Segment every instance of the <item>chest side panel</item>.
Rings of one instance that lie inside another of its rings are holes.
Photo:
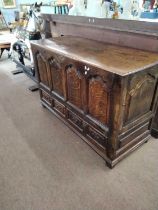
[[[157,78],[156,74],[157,70],[157,66],[151,68],[129,76],[127,80],[126,92],[126,96],[124,101],[123,102],[123,111],[124,109],[123,116],[123,127],[120,134],[118,138],[120,143],[119,146],[123,148],[125,148],[129,147],[146,138],[149,136],[151,124],[150,123],[153,116],[155,107],[156,89],[156,84]]]
[[[133,76],[129,83],[130,83],[129,88],[127,93],[126,104],[126,109],[125,122],[127,122],[139,117],[147,113],[148,112],[152,111],[152,102],[154,94],[155,86],[155,82],[156,82],[155,78],[148,74],[141,74],[139,75]]]

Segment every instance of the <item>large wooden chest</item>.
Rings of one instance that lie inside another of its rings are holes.
[[[151,120],[156,106],[157,94],[156,94],[158,70],[158,58],[157,53],[150,52],[108,44],[88,39],[69,36],[65,36],[52,39],[41,40],[32,42],[32,47],[35,65],[39,80],[40,95],[42,104],[46,107],[61,119],[72,129],[86,141],[91,147],[105,159],[108,166],[112,167],[129,153],[148,140],[150,133]]]

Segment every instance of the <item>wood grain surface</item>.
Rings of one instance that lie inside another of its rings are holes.
[[[158,53],[154,53],[146,51],[113,45],[100,42],[88,39],[76,37],[68,36],[58,37],[57,38],[41,40],[37,41],[33,41],[34,44],[42,46],[46,49],[56,52],[73,59],[79,61],[89,64],[94,66],[123,76],[129,74],[134,73],[148,67],[153,66],[158,63]]]

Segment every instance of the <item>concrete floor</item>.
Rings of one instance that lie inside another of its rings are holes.
[[[39,96],[38,92],[31,93],[27,88],[33,83],[28,77],[23,74],[13,76],[10,71],[15,70],[15,65],[3,55],[3,57],[0,61],[0,210],[158,210],[158,140],[151,138],[149,142],[138,149],[120,163],[112,170],[106,167],[103,159],[99,156],[85,143],[58,119],[47,110],[40,105]]]

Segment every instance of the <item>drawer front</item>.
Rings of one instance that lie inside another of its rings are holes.
[[[94,141],[98,144],[105,148],[106,146],[107,140],[105,136],[105,135],[102,134],[97,131],[94,127],[88,126],[87,130],[86,128],[86,133],[87,137],[93,140]]]
[[[43,90],[40,90],[40,93],[42,101],[46,102],[49,106],[53,106],[52,105],[53,100],[51,96]]]
[[[64,118],[66,114],[66,110],[65,106],[56,100],[54,99],[53,109],[63,116]]]
[[[68,111],[68,121],[80,131],[83,131],[84,127],[83,126],[83,121],[78,115],[73,112],[69,110]]]

